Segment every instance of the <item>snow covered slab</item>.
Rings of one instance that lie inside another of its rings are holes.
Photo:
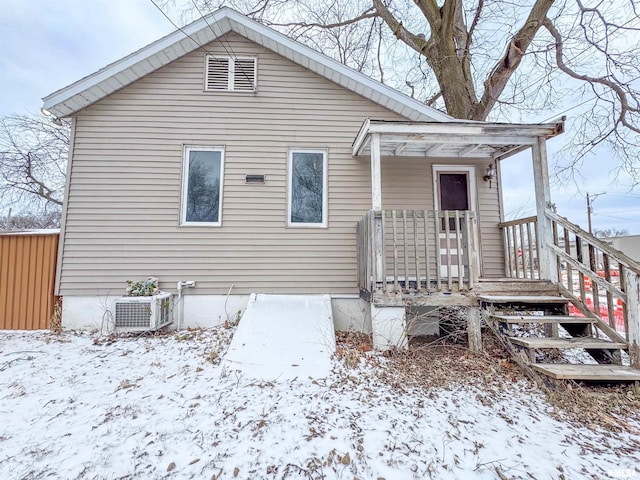
[[[300,378],[325,378],[331,371],[331,357],[336,348],[330,296],[326,295],[261,295],[252,294],[224,360],[226,369],[239,370],[249,377],[268,380]]]

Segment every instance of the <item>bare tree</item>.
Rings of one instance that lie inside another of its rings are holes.
[[[0,217],[0,231],[7,230],[21,230],[44,229],[54,229],[60,227],[60,209],[52,209],[46,212],[19,214],[14,216]]]
[[[594,235],[599,238],[608,238],[628,235],[628,229],[606,228],[604,229],[598,229],[594,230]]]
[[[0,119],[0,205],[4,207],[11,205],[45,212],[58,210],[62,204],[69,144],[70,140],[70,128],[67,122],[54,123],[44,116],[24,115],[10,115]]]
[[[330,0],[185,0],[186,15],[191,19],[227,5],[330,55],[348,65],[392,85],[429,104],[444,110],[455,118],[477,120],[530,121],[531,117],[540,120],[541,112],[559,114],[572,109],[579,118],[574,132],[573,153],[578,160],[604,142],[622,159],[621,170],[640,183],[637,148],[640,144],[640,17],[635,0],[537,0],[533,1],[475,0]]]

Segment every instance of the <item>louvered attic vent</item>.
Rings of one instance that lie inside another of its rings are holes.
[[[256,92],[256,58],[249,58],[215,57],[207,54],[206,61],[206,73],[205,90],[210,91],[229,91],[252,92]]]

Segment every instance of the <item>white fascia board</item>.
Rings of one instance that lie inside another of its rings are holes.
[[[415,136],[429,134],[439,134],[447,136],[455,135],[478,136],[486,135],[489,140],[495,136],[523,136],[523,143],[529,143],[531,138],[544,137],[549,138],[563,132],[563,122],[548,124],[502,124],[478,122],[461,121],[444,123],[440,122],[426,123],[411,123],[371,120],[368,126],[368,133],[375,133],[409,135]]]
[[[218,22],[218,17],[224,17],[224,11],[217,11],[206,19],[201,19],[183,28],[183,31],[177,30],[158,40],[78,81],[43,98],[43,105],[45,109],[61,116],[68,115],[67,108],[56,109],[59,104],[64,104],[73,97],[89,89],[95,85],[105,82],[112,77],[119,74],[124,74],[128,71],[133,75],[131,83],[143,76],[133,72],[133,67],[155,56],[158,60],[162,57],[163,52],[166,59],[160,60],[162,67],[185,53],[180,54],[178,49],[171,49],[175,44],[182,43],[183,49],[187,54],[201,47],[184,34],[188,33],[192,37],[206,29],[207,34],[200,38],[207,38],[206,44],[229,31],[229,26]],[[211,24],[216,23],[220,32],[216,37],[214,33],[215,29],[211,29],[207,24],[207,20]],[[151,73],[153,69],[144,68],[145,74]],[[171,50],[173,55],[167,54]],[[76,108],[72,112],[80,109]]]
[[[361,154],[361,151],[364,145],[365,139],[369,139],[369,131],[371,120],[368,118],[364,120],[364,121],[360,128],[360,129],[352,145],[352,155],[357,156]]]
[[[525,137],[517,135],[501,135],[497,134],[491,135],[484,135],[480,134],[476,135],[458,134],[434,134],[430,133],[410,134],[397,134],[387,133],[382,136],[384,142],[395,143],[423,144],[432,145],[441,144],[448,145],[473,145],[477,144],[488,145],[532,145],[537,141],[537,137]]]

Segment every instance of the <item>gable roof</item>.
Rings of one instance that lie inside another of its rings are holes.
[[[454,121],[451,117],[328,57],[304,45],[229,8],[224,7],[162,38],[76,82],[45,97],[43,108],[59,117],[69,116],[142,78],[181,57],[194,51],[229,32],[233,31],[258,44],[338,84],[413,121]],[[189,36],[200,44],[196,44]]]

